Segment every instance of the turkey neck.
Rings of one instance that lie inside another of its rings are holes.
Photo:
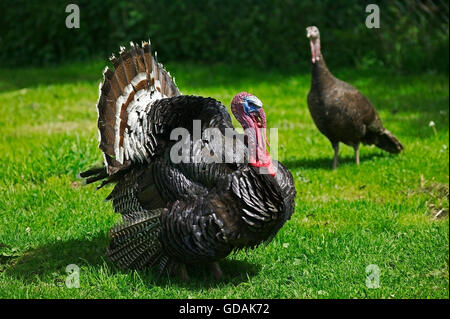
[[[320,38],[315,39],[310,41],[313,62],[312,63],[311,89],[318,89],[320,90],[333,84],[334,82],[334,77],[328,69],[325,61],[321,52]]]
[[[322,89],[331,85],[334,83],[334,77],[328,69],[325,61],[321,53],[320,55],[320,59],[314,63],[312,63],[311,89]]]

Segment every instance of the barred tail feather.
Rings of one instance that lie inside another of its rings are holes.
[[[168,259],[164,256],[161,244],[159,240],[159,236],[161,229],[160,216],[163,211],[162,209],[148,211],[143,211],[124,216],[124,223],[110,230],[110,242],[107,253],[110,259],[121,267],[126,268],[140,269],[149,268],[153,266],[164,269]]]

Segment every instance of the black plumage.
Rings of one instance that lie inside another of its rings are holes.
[[[328,69],[321,53],[320,35],[317,26],[307,27],[307,36],[310,40],[312,59],[312,70],[311,87],[307,99],[309,110],[314,121],[320,132],[329,139],[335,152],[333,168],[337,167],[338,148],[340,142],[355,148],[356,163],[359,164],[359,144],[362,143],[376,146],[391,153],[398,153],[403,150],[403,146],[391,132],[385,129],[377,112],[368,99],[355,88],[349,84],[334,77]]]
[[[234,130],[229,113],[221,103],[211,98],[181,95],[170,75],[151,57],[149,44],[144,43],[142,48],[133,44],[130,52],[123,50],[119,58],[113,58],[114,70],[105,70],[105,79],[100,89],[98,126],[100,137],[100,146],[105,158],[105,167],[98,169],[92,169],[80,174],[89,182],[103,180],[100,187],[108,183],[115,183],[115,187],[107,199],[112,201],[115,211],[122,214],[124,222],[110,231],[109,257],[121,266],[139,269],[155,266],[161,271],[178,269],[181,276],[186,277],[185,264],[206,263],[212,265],[213,272],[217,277],[221,272],[216,263],[234,250],[254,247],[273,238],[278,231],[294,212],[294,198],[296,193],[291,173],[279,162],[276,175],[261,174],[259,169],[238,156],[236,161],[225,163],[218,150],[227,137],[226,130]],[[177,128],[183,128],[191,134],[189,139],[190,159],[198,155],[201,161],[184,163],[172,161],[171,152],[179,141],[171,139],[171,131]],[[201,133],[208,129],[217,128],[220,132],[219,138],[211,140],[193,139],[193,120],[201,120]],[[224,153],[241,150],[243,155],[249,150],[247,144],[235,140],[232,148],[225,149]],[[205,160],[205,150],[217,160],[213,163]]]

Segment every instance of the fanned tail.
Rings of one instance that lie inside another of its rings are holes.
[[[393,153],[400,153],[404,148],[402,144],[400,142],[391,132],[385,129],[381,134],[379,134],[376,142],[375,145],[380,148],[388,152]]]
[[[149,112],[153,103],[157,100],[168,97],[178,96],[180,93],[173,78],[169,74],[151,53],[150,43],[144,42],[141,46],[131,43],[130,49],[121,48],[118,58],[113,55],[110,59],[115,69],[105,68],[103,74],[104,79],[99,88],[99,99],[97,105],[98,113],[99,147],[103,151],[105,166],[109,175],[129,166],[131,162],[142,162],[153,154],[155,141],[144,141],[146,131],[151,123],[146,123],[146,119],[142,115]]]

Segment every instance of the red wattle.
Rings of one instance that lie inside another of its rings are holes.
[[[250,165],[260,168],[267,168],[269,175],[275,176],[276,172],[273,166],[271,157],[266,148],[267,144],[266,129],[264,128],[259,128],[254,128],[256,136],[256,154],[251,154],[250,159]]]

